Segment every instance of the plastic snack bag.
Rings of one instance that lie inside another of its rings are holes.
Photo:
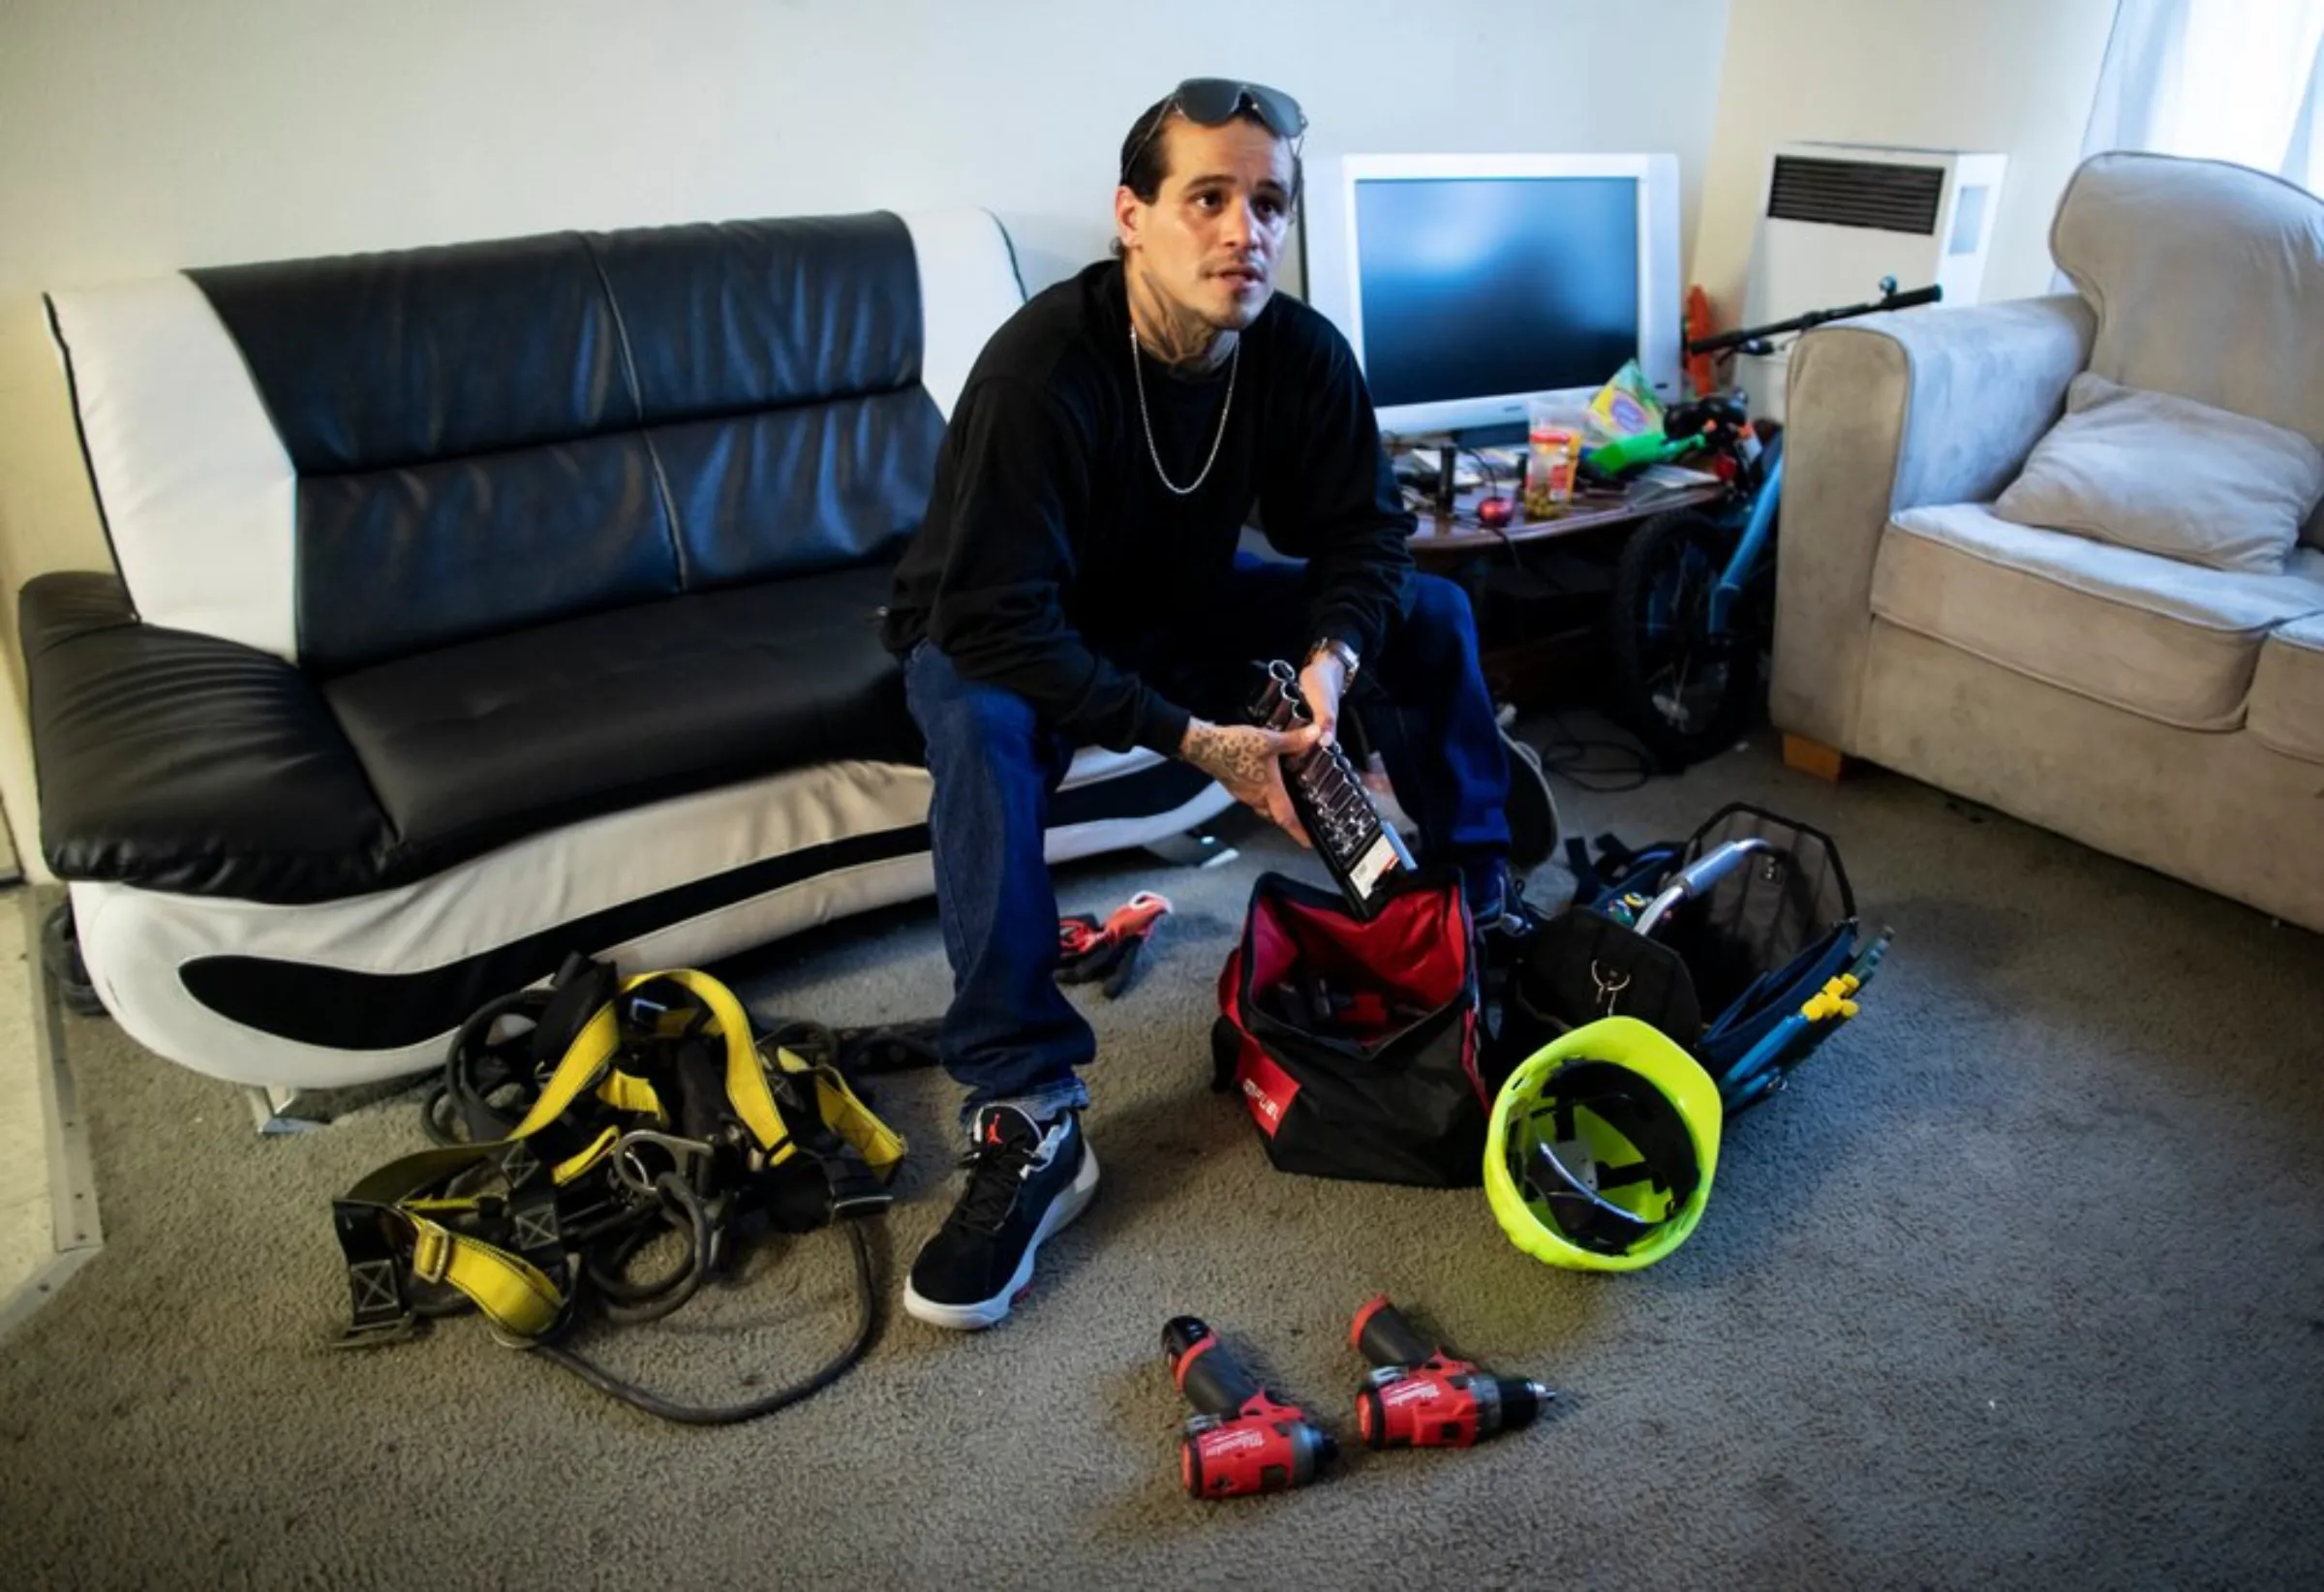
[[[1636,358],[1628,361],[1595,395],[1587,409],[1594,444],[1600,445],[1636,436],[1663,431],[1664,410]]]

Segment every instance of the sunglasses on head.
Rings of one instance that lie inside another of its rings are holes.
[[[1307,128],[1306,118],[1297,101],[1282,91],[1259,84],[1226,78],[1203,77],[1183,80],[1167,99],[1124,159],[1122,176],[1125,183],[1131,167],[1174,110],[1200,125],[1213,127],[1227,124],[1248,107],[1278,138],[1298,139]]]

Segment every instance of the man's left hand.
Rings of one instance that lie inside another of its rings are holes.
[[[1347,684],[1347,667],[1336,652],[1327,648],[1316,652],[1303,666],[1300,675],[1300,689],[1313,722],[1320,732],[1318,744],[1324,746],[1335,745],[1337,714]]]

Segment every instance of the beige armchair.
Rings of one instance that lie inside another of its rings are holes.
[[[2311,517],[2278,570],[2221,569],[1998,516],[1991,507],[2063,413],[2068,383],[2086,368],[2113,382],[2264,420],[2324,444],[2324,200],[2267,175],[2220,164],[2115,152],[2086,162],[2061,198],[2050,243],[2076,294],[1876,317],[1814,331],[1796,345],[1790,372],[1770,713],[1797,762],[1864,758],[2305,926],[2324,932],[2324,508]],[[2160,480],[2174,468],[2167,448],[2148,463]]]

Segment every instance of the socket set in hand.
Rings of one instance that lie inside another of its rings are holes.
[[[1356,916],[1367,921],[1376,914],[1398,871],[1411,871],[1415,862],[1399,835],[1384,821],[1350,759],[1337,742],[1282,759],[1286,788],[1298,817]],[[1284,660],[1268,663],[1266,681],[1252,709],[1252,719],[1268,728],[1288,733],[1313,721],[1300,689],[1298,672]]]

